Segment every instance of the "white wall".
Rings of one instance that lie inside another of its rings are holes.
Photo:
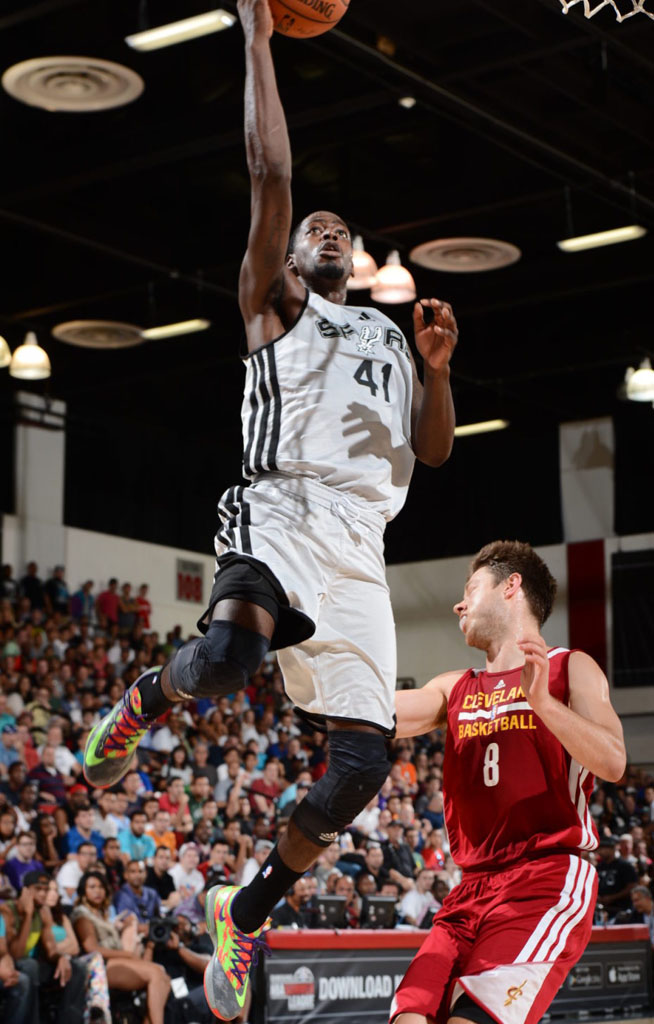
[[[214,569],[214,556],[207,554],[200,554],[65,526],[62,564],[66,566],[66,579],[72,593],[87,579],[93,579],[95,595],[105,588],[109,578],[116,576],[120,582],[131,582],[134,590],[143,582],[150,586],[149,596],[153,609],[151,627],[162,635],[178,624],[182,626],[183,635],[196,631],[196,622],[209,599]],[[179,557],[202,563],[204,574],[204,605],[176,600],[176,562]],[[15,517],[5,516],[3,520],[2,560],[13,564],[16,578],[23,574],[24,568],[18,558],[17,543],[20,531]],[[46,579],[52,566],[43,561],[38,565],[41,578]]]

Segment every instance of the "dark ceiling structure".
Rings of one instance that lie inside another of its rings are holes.
[[[443,297],[454,304],[462,335],[452,368],[459,422],[505,417],[519,433],[514,440],[484,440],[484,463],[540,450],[533,434],[569,420],[633,413],[617,395],[627,365],[635,365],[654,348],[650,313],[654,272],[654,23],[639,15],[618,26],[608,10],[587,21],[578,6],[564,17],[558,0],[355,0],[338,28],[309,42],[274,37],[275,60],[292,142],[294,205],[298,219],[312,208],[334,209],[346,219],[381,265],[390,249],[397,249],[415,277],[419,295]],[[212,525],[206,494],[217,494],[239,471],[241,369],[238,357],[242,333],[236,298],[237,277],[248,229],[249,188],[242,135],[243,48],[240,27],[150,53],[137,53],[123,42],[127,34],[218,6],[199,0],[4,0],[0,10],[0,73],[20,60],[51,55],[78,55],[115,61],[136,70],[146,83],[142,97],[127,106],[92,114],[51,113],[22,104],[0,90],[0,227],[3,255],[0,330],[13,348],[33,329],[52,358],[51,380],[27,386],[68,402],[71,475],[83,467],[89,507],[102,505],[102,478],[90,470],[95,461],[111,469],[116,446],[128,461],[150,444],[158,470],[174,477],[195,465],[187,496],[204,506],[207,519],[166,532],[160,539],[188,543]],[[150,326],[199,316],[212,320],[209,331],[119,351],[89,351],[54,340],[50,331],[63,320],[104,319]],[[408,263],[410,249],[430,239],[478,235],[507,241],[522,249],[522,260],[502,270],[473,274],[437,273]],[[570,255],[556,248],[559,239],[631,223],[650,229],[637,241]],[[84,525],[151,537],[146,513],[141,527],[115,519],[92,519]],[[409,336],[411,306],[384,307]],[[18,383],[1,373],[0,400],[7,408]],[[124,494],[149,492],[142,475],[125,479]],[[409,110],[397,101],[409,94],[417,101]],[[561,523],[556,527],[534,540],[555,539]],[[464,455],[465,472],[475,473],[476,463]],[[69,520],[82,522],[72,503]]]

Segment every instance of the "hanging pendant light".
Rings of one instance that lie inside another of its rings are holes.
[[[0,335],[0,368],[4,368],[10,365],[12,356],[9,346],[4,338]]]
[[[378,270],[376,263],[370,254],[365,251],[362,238],[359,234],[353,238],[353,276],[348,279],[347,286],[347,290],[355,290],[368,289],[373,287]]]
[[[654,401],[654,372],[648,357],[641,362],[640,366],[637,370],[630,367],[626,372],[625,380],[626,390],[626,396],[629,400],[645,402],[646,401]]]
[[[19,379],[32,380],[45,379],[51,376],[51,365],[47,354],[44,349],[39,346],[35,332],[28,332],[22,345],[14,351],[9,370],[11,376]]]
[[[371,290],[371,299],[382,303],[395,304],[409,302],[416,299],[416,288],[412,275],[401,263],[399,252],[395,250],[389,253],[386,264],[378,271],[375,282]]]

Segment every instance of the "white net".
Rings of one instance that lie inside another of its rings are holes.
[[[577,4],[582,3],[585,17],[590,18],[597,14],[600,10],[606,7],[613,8],[617,21],[621,22],[638,14],[643,14],[654,20],[654,11],[648,10],[646,5],[654,0],[560,0],[564,14]]]

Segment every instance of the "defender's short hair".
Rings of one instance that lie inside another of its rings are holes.
[[[530,609],[542,627],[550,615],[557,591],[557,583],[544,562],[529,544],[523,541],[494,541],[481,549],[470,564],[469,577],[480,568],[488,568],[498,584],[514,573],[519,573],[522,578],[522,587]]]

